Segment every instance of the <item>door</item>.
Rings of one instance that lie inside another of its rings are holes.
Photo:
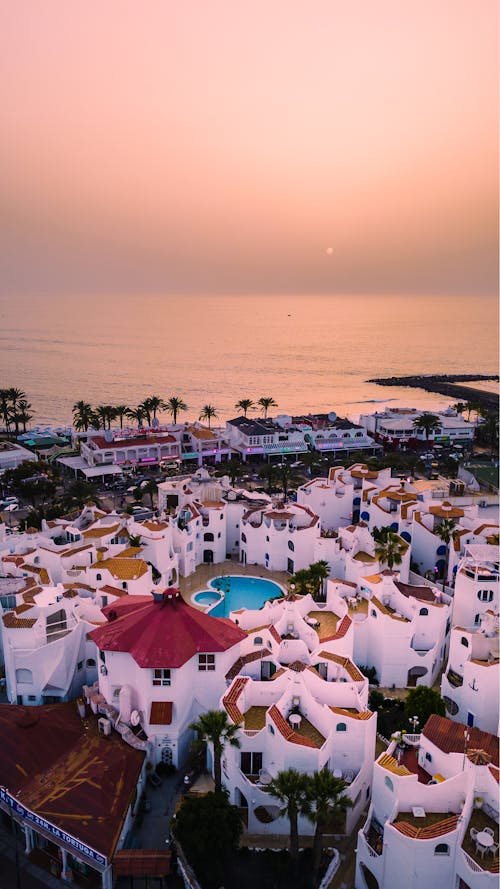
[[[467,726],[472,727],[474,726],[474,722],[475,716],[472,712],[468,712],[467,717]]]

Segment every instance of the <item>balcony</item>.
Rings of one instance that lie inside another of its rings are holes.
[[[455,671],[450,668],[447,673],[446,677],[450,685],[456,688],[463,686],[463,677]]]
[[[474,808],[462,842],[462,848],[467,866],[474,872],[478,872],[487,871],[493,873],[499,873],[499,859],[498,855],[499,837],[499,824],[482,809]],[[475,830],[479,833],[486,828],[493,830],[493,853],[487,851],[483,854],[477,850],[475,841],[473,841],[470,835],[470,830]]]

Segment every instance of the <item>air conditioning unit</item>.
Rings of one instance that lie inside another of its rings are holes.
[[[111,724],[110,720],[104,717],[98,718],[98,728],[99,734],[105,737],[109,737],[111,734]]]

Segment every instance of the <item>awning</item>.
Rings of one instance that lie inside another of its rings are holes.
[[[113,874],[116,876],[127,876],[162,877],[170,874],[172,852],[169,850],[122,849],[117,852],[113,859]]]
[[[82,470],[86,478],[99,477],[107,475],[122,475],[122,469],[119,465],[111,465],[97,466],[89,467],[85,466]]]
[[[87,465],[81,456],[71,456],[69,457],[57,457],[56,462],[60,463],[65,466],[74,470],[78,470],[79,469],[83,470]]]

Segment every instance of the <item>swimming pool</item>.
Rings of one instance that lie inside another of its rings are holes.
[[[195,594],[192,600],[198,604],[210,606],[213,601],[214,606],[208,608],[210,615],[217,617],[229,617],[230,612],[241,608],[258,609],[262,607],[267,600],[284,595],[284,589],[273,581],[253,576],[230,576],[219,576],[210,581],[209,585],[212,589]],[[218,590],[224,597],[222,601],[218,601],[220,597]]]

